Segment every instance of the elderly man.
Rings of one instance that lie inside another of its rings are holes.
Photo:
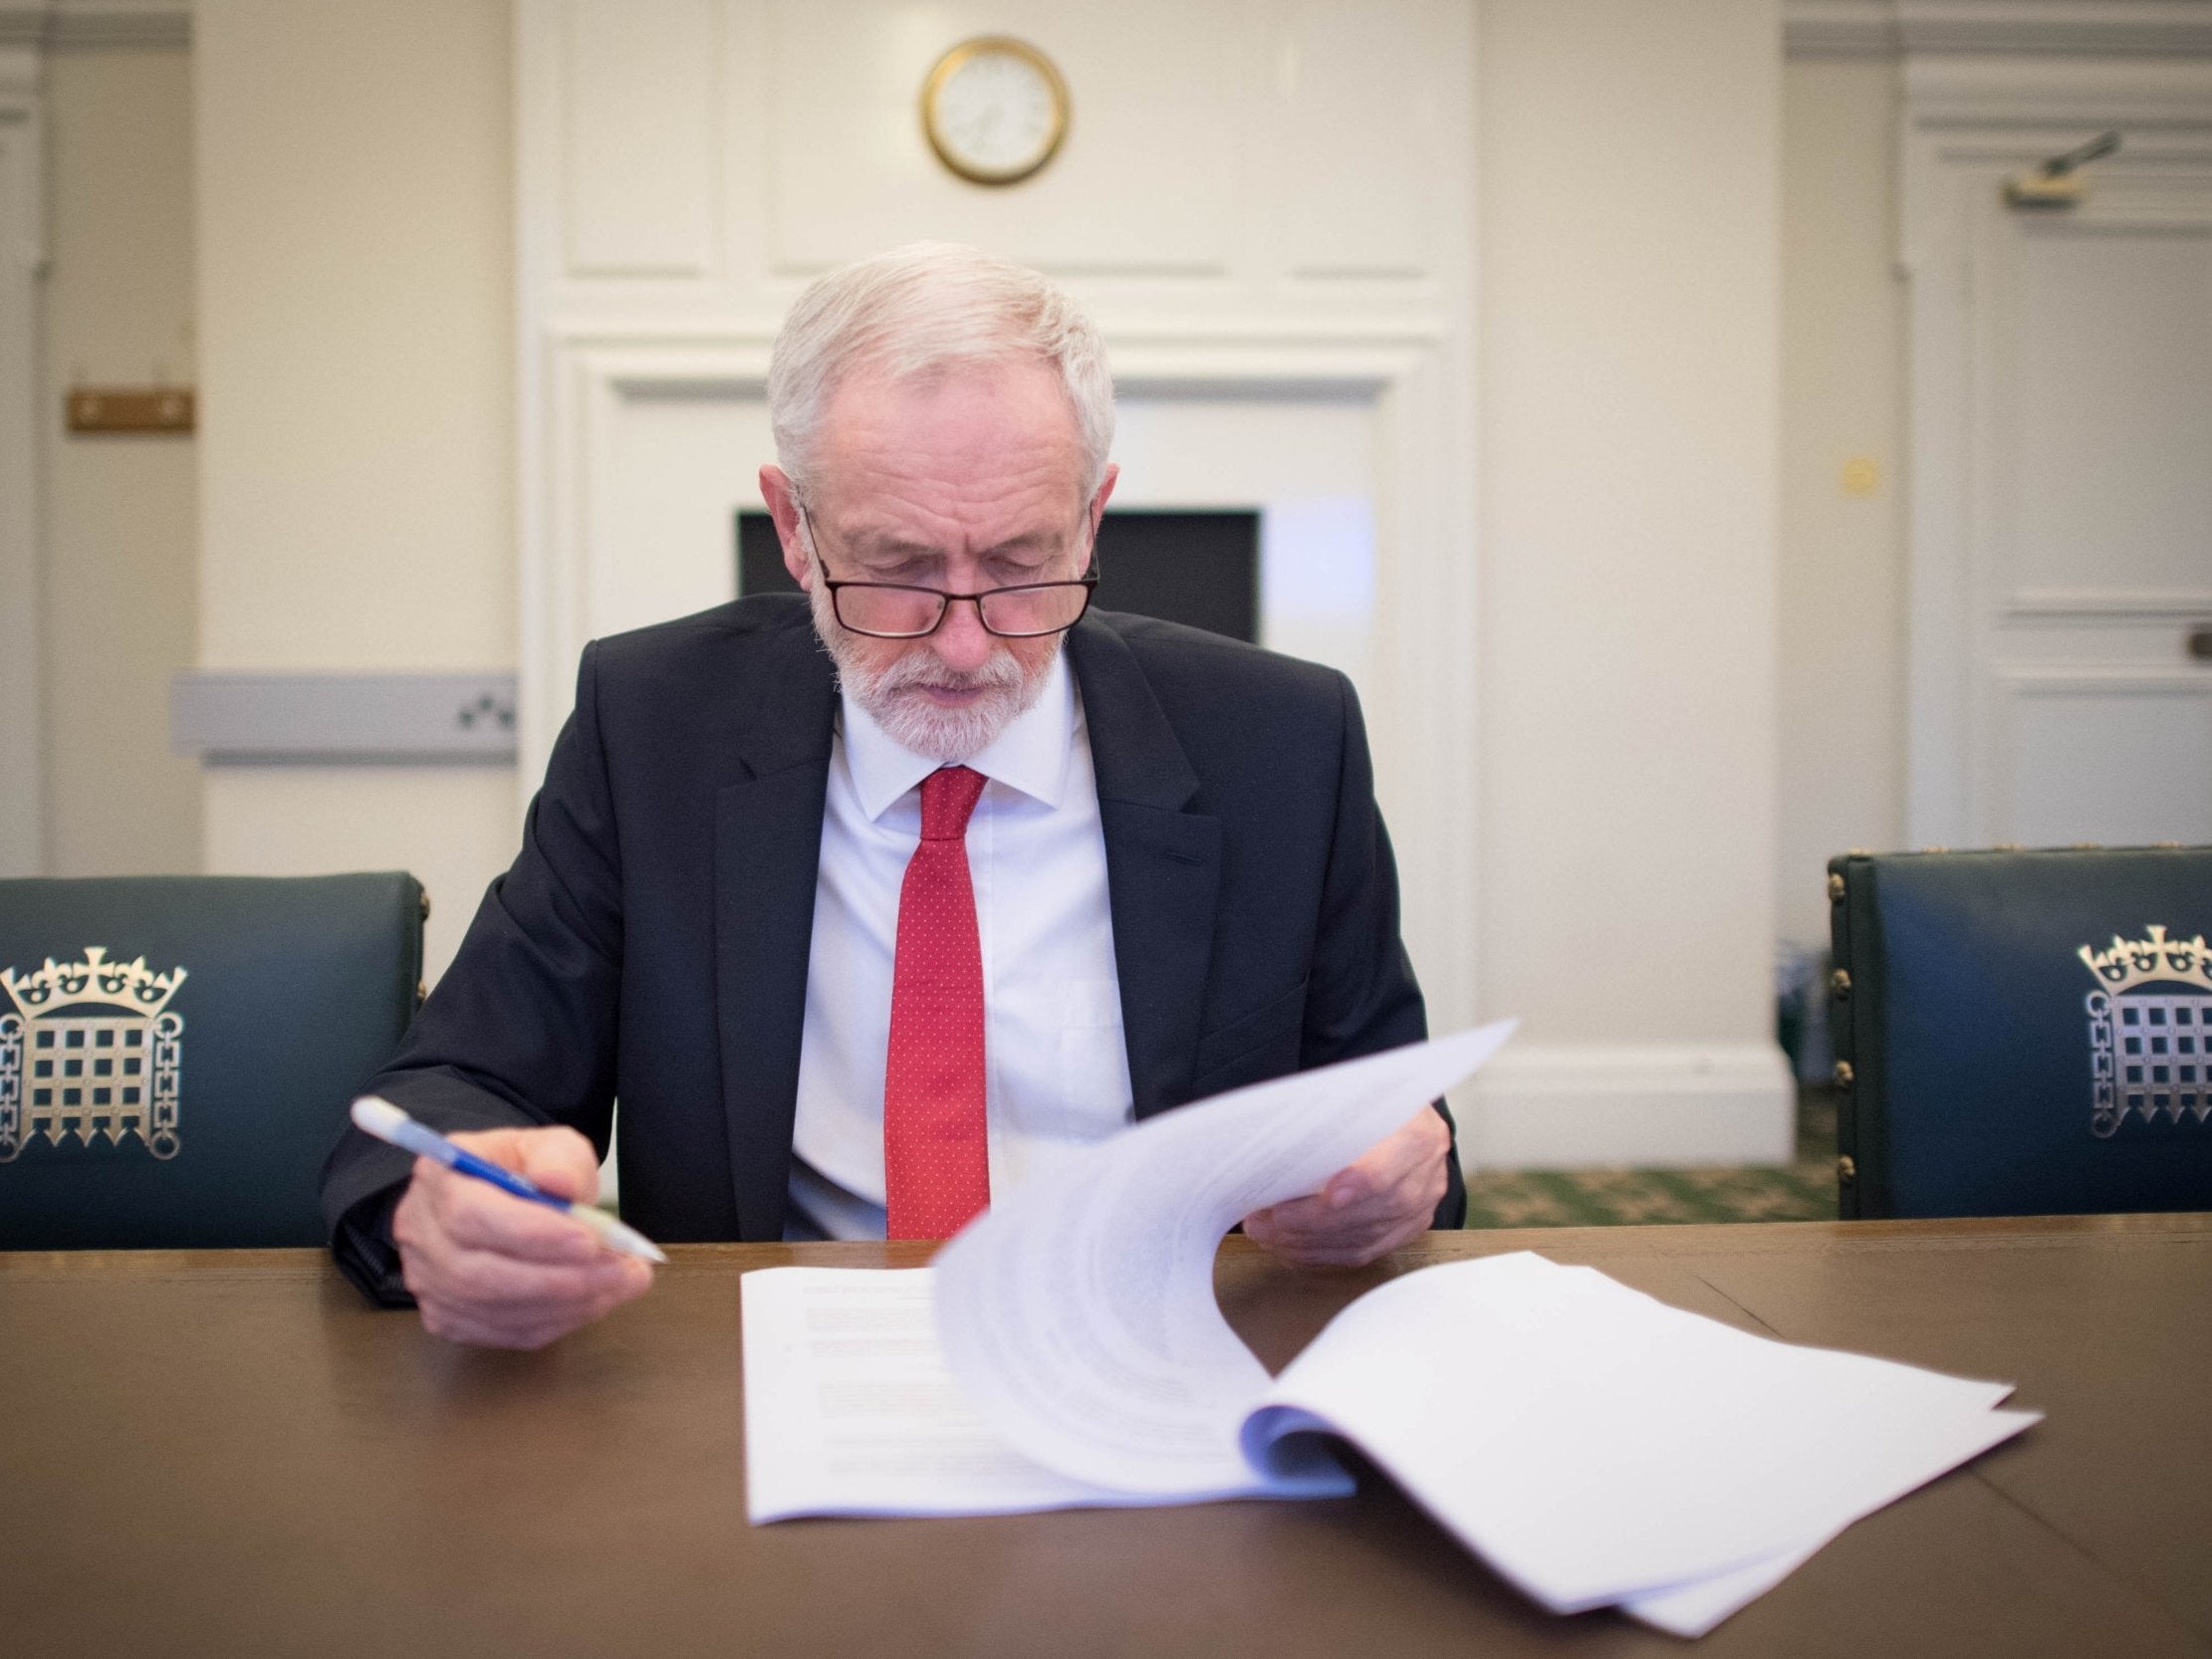
[[[1098,524],[1113,488],[1111,387],[1098,333],[1065,295],[1034,273],[968,249],[922,244],[833,272],[803,294],[776,343],[768,391],[779,461],[759,477],[801,598],[765,596],[592,644],[514,867],[491,887],[452,966],[373,1088],[476,1149],[567,1195],[590,1197],[620,1097],[623,1214],[659,1240],[946,1236],[1005,1188],[1127,1122],[1228,1088],[1421,1038],[1424,1011],[1398,936],[1395,879],[1354,697],[1341,674],[1164,622],[1088,610]],[[325,1174],[338,1260],[378,1301],[418,1304],[429,1329],[461,1340],[534,1347],[648,1289],[646,1266],[603,1251],[573,1221],[349,1133]],[[1362,1263],[1464,1208],[1446,1116],[1428,1108],[1314,1194],[1246,1218],[1253,1239],[1305,1263]]]

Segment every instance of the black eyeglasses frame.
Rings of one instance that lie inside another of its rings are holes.
[[[798,516],[806,547],[830,596],[834,614],[841,627],[865,637],[895,639],[926,638],[940,628],[954,601],[974,603],[979,624],[995,638],[1042,638],[1072,630],[1087,614],[1098,585],[1096,529],[1093,534],[1090,570],[1082,577],[1045,583],[1016,584],[971,593],[960,593],[914,585],[830,579],[804,506]],[[844,617],[840,593],[853,589],[929,594],[939,600],[936,616],[925,629],[889,632],[856,626]],[[1024,631],[1008,631],[991,626],[983,601],[999,595],[1071,587],[1084,588],[1083,604],[1071,621],[1053,628]]]
[[[954,601],[974,603],[980,625],[996,638],[1043,638],[1072,629],[1086,615],[1100,578],[1094,571],[1080,578],[1044,583],[1011,585],[968,594],[911,585],[830,580],[825,572],[823,585],[831,597],[833,612],[842,627],[867,637],[898,639],[925,638],[940,628]],[[926,628],[894,632],[856,626],[844,616],[840,594],[854,589],[927,594],[939,600],[936,616]],[[1005,595],[1069,587],[1084,589],[1083,605],[1069,622],[1050,628],[1030,630],[1009,630],[993,626],[983,601]]]

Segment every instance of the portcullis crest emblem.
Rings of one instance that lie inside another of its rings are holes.
[[[31,974],[0,969],[0,983],[14,1006],[0,1013],[0,1162],[12,1161],[40,1137],[57,1147],[71,1134],[87,1147],[103,1137],[113,1147],[134,1135],[156,1159],[172,1159],[180,1148],[178,1113],[183,1019],[166,1006],[186,977],[183,966],[161,975],[148,969],[142,957],[128,964],[114,962],[96,945],[78,962],[59,964],[51,958]]]
[[[2212,952],[2201,935],[2187,941],[2168,938],[2165,926],[2151,925],[2143,939],[2113,938],[2110,948],[2098,953],[2086,944],[2077,954],[2099,983],[2085,999],[2089,1019],[2093,1098],[2091,1128],[2098,1137],[2111,1137],[2133,1112],[2145,1122],[2193,1120],[2202,1125],[2212,1114]]]

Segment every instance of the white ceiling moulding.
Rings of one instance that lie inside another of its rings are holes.
[[[2212,0],[1784,0],[1785,51],[1792,58],[1882,58],[1927,54],[2000,55],[2057,55],[2081,57],[2212,57]]]
[[[2149,61],[1922,57],[1906,65],[1904,118],[1910,132],[1943,136],[1950,159],[2037,160],[2078,129],[2119,128],[2124,132],[2132,161],[2163,143],[2161,132],[2184,131],[2191,151],[2201,148],[2203,128],[2212,123],[2212,59]],[[1977,150],[1968,134],[1977,129],[1994,136]],[[2099,163],[2106,178],[2121,169]]]
[[[0,45],[29,45],[55,50],[182,50],[190,45],[192,15],[187,0],[53,0],[40,4],[0,4]]]
[[[1785,52],[1790,58],[1889,58],[1900,51],[1895,0],[1786,0],[1783,9]]]

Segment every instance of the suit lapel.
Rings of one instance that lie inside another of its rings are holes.
[[[831,667],[804,619],[762,641],[752,682],[741,693],[756,715],[733,739],[740,779],[717,793],[715,834],[716,997],[721,1078],[741,1239],[778,1240],[783,1232],[836,691]],[[1135,1114],[1144,1118],[1186,1099],[1202,1018],[1220,877],[1222,831],[1218,819],[1187,811],[1199,783],[1129,648],[1106,623],[1088,619],[1069,635],[1069,658],[1085,703],[1107,863],[1109,904]]]
[[[1068,652],[1083,700],[1097,783],[1108,875],[1109,907],[1135,1114],[1140,1119],[1183,1101],[1192,1073],[1209,971],[1221,868],[1221,825],[1217,819],[1187,811],[1199,784],[1129,646],[1104,622],[1091,618],[1070,633]]]
[[[742,780],[717,792],[715,834],[716,997],[723,1098],[741,1239],[778,1240],[783,1231],[835,699],[832,668],[804,620],[763,642],[749,698],[757,718],[734,738]]]

